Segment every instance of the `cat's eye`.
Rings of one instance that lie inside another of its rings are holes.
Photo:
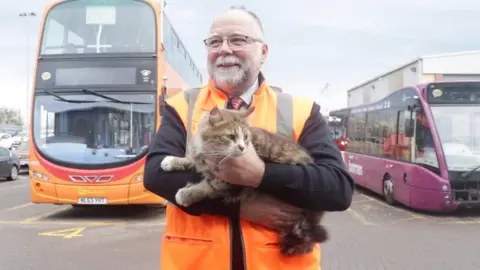
[[[228,137],[227,138],[231,140],[235,140],[236,138],[234,134],[230,134],[226,136]]]

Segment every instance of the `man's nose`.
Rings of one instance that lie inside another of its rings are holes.
[[[223,55],[227,54],[231,54],[233,52],[229,45],[228,40],[223,40],[222,44],[219,49],[218,52],[219,54]]]

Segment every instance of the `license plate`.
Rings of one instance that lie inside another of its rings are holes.
[[[91,197],[85,198],[87,197],[81,197],[79,198],[78,199],[78,204],[85,204],[98,205],[102,205],[107,204],[107,198]]]

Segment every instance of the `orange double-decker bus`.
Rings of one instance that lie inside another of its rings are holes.
[[[38,203],[69,204],[73,205],[138,204],[163,204],[163,199],[145,190],[143,186],[143,169],[148,146],[159,126],[163,93],[172,94],[180,89],[202,85],[202,77],[163,10],[165,3],[157,0],[76,0],[51,2],[44,10],[39,39],[32,99],[30,129],[30,168],[31,202]]]

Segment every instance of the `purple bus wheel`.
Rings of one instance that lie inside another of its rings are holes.
[[[389,205],[393,205],[395,203],[394,192],[394,185],[392,180],[390,177],[386,177],[384,181],[383,182],[383,193],[385,200]]]

